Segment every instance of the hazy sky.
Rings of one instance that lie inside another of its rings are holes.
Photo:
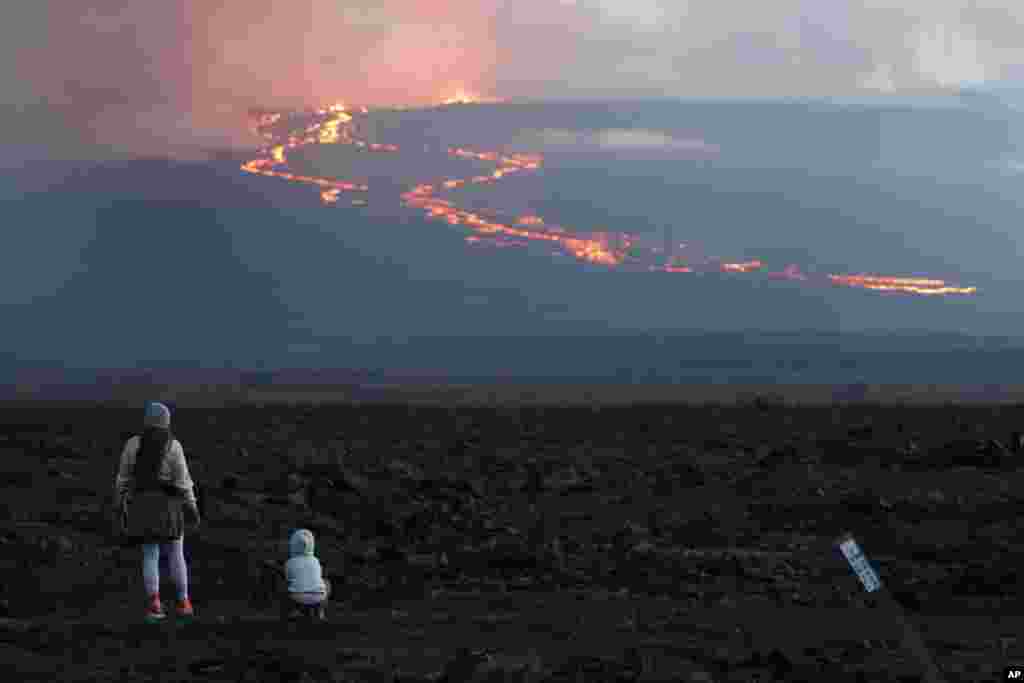
[[[453,0],[448,2],[301,0],[160,0],[38,0],[4,3],[0,13],[1,119],[4,144],[48,142],[57,156],[98,155],[96,148],[75,145],[96,142],[113,152],[195,154],[195,147],[246,143],[238,113],[253,105],[319,104],[335,98],[374,103],[435,102],[461,88],[496,97],[649,96],[819,96],[926,90],[1024,76],[1024,4],[1013,0],[778,0],[767,2],[736,0]]]

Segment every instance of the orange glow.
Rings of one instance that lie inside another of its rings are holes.
[[[760,260],[752,260],[752,261],[737,263],[721,263],[721,270],[725,272],[733,272],[748,273],[760,269],[764,266]]]
[[[472,104],[484,102],[481,98],[475,94],[469,93],[460,88],[456,92],[453,96],[441,100],[443,105]]]
[[[524,246],[530,243],[543,242],[551,244],[558,254],[567,254],[583,262],[601,265],[673,273],[693,273],[697,268],[671,259],[664,264],[665,250],[660,246],[644,246],[639,236],[618,232],[596,231],[589,234],[571,233],[561,226],[548,224],[541,216],[525,214],[504,223],[492,211],[469,212],[438,196],[439,192],[458,189],[469,184],[480,185],[493,184],[512,173],[541,170],[544,159],[540,154],[520,154],[504,155],[495,151],[474,151],[460,146],[447,149],[451,157],[497,164],[489,174],[417,184],[399,195],[403,206],[422,211],[426,219],[463,227],[472,232],[464,238],[469,244],[487,244],[495,247]],[[316,111],[317,120],[303,130],[301,137],[295,130],[282,138],[271,130],[281,119],[281,114],[263,114],[250,120],[256,133],[272,143],[265,155],[240,165],[244,172],[317,186],[324,205],[338,205],[341,192],[368,192],[368,185],[330,177],[298,174],[288,169],[286,151],[313,144],[347,144],[371,152],[399,152],[398,145],[359,140],[352,124],[354,119],[344,104],[337,103]],[[788,279],[796,281],[829,283],[881,292],[895,292],[926,295],[961,295],[977,293],[976,287],[957,287],[938,279],[868,275],[842,275],[808,276],[796,264],[789,264],[781,272],[767,272],[767,277]],[[766,268],[760,259],[738,262],[706,262],[700,267],[730,273],[751,274]],[[483,101],[461,92],[444,102],[451,104]],[[366,199],[352,199],[351,206],[367,206]],[[359,109],[364,115],[369,111],[364,107]]]
[[[910,293],[926,295],[949,294],[973,294],[977,292],[977,287],[954,287],[949,285],[942,279],[910,278],[867,275],[829,275],[828,277],[833,283],[854,287],[859,287],[877,291]]]

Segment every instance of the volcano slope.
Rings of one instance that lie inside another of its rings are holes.
[[[203,495],[204,523],[184,541],[197,617],[189,623],[142,624],[141,551],[119,546],[109,534],[108,508],[120,445],[139,421],[138,404],[6,403],[0,414],[0,575],[0,658],[19,680],[121,681],[626,680],[734,681],[915,680],[920,667],[900,645],[898,627],[863,590],[832,544],[840,533],[851,530],[951,681],[981,681],[1021,653],[1014,637],[1024,630],[1020,598],[1021,450],[1022,406],[909,407],[860,405],[805,407],[757,401],[738,405],[645,405],[614,407],[502,407],[330,404],[175,406],[174,426]],[[283,563],[288,530],[309,527],[336,592],[325,623],[282,622],[266,598],[267,563]],[[165,601],[174,598],[163,568]]]

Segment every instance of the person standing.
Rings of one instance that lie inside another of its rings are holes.
[[[181,444],[170,431],[170,411],[164,404],[152,402],[146,405],[142,434],[129,438],[122,451],[115,486],[115,510],[124,518],[123,533],[129,545],[141,545],[143,553],[143,579],[146,596],[145,618],[148,623],[165,619],[159,596],[160,580],[159,569],[161,552],[167,561],[177,592],[177,615],[190,618],[194,613],[189,594],[187,570],[183,550],[186,521],[194,528],[199,526],[200,518],[194,487]]]

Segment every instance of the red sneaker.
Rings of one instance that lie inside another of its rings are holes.
[[[186,617],[194,616],[193,608],[189,598],[186,597],[182,600],[178,601],[176,608],[176,612],[177,616]]]
[[[165,618],[166,616],[161,604],[159,594],[155,594],[149,597],[149,601],[145,613],[145,620],[150,623],[159,621]]]

